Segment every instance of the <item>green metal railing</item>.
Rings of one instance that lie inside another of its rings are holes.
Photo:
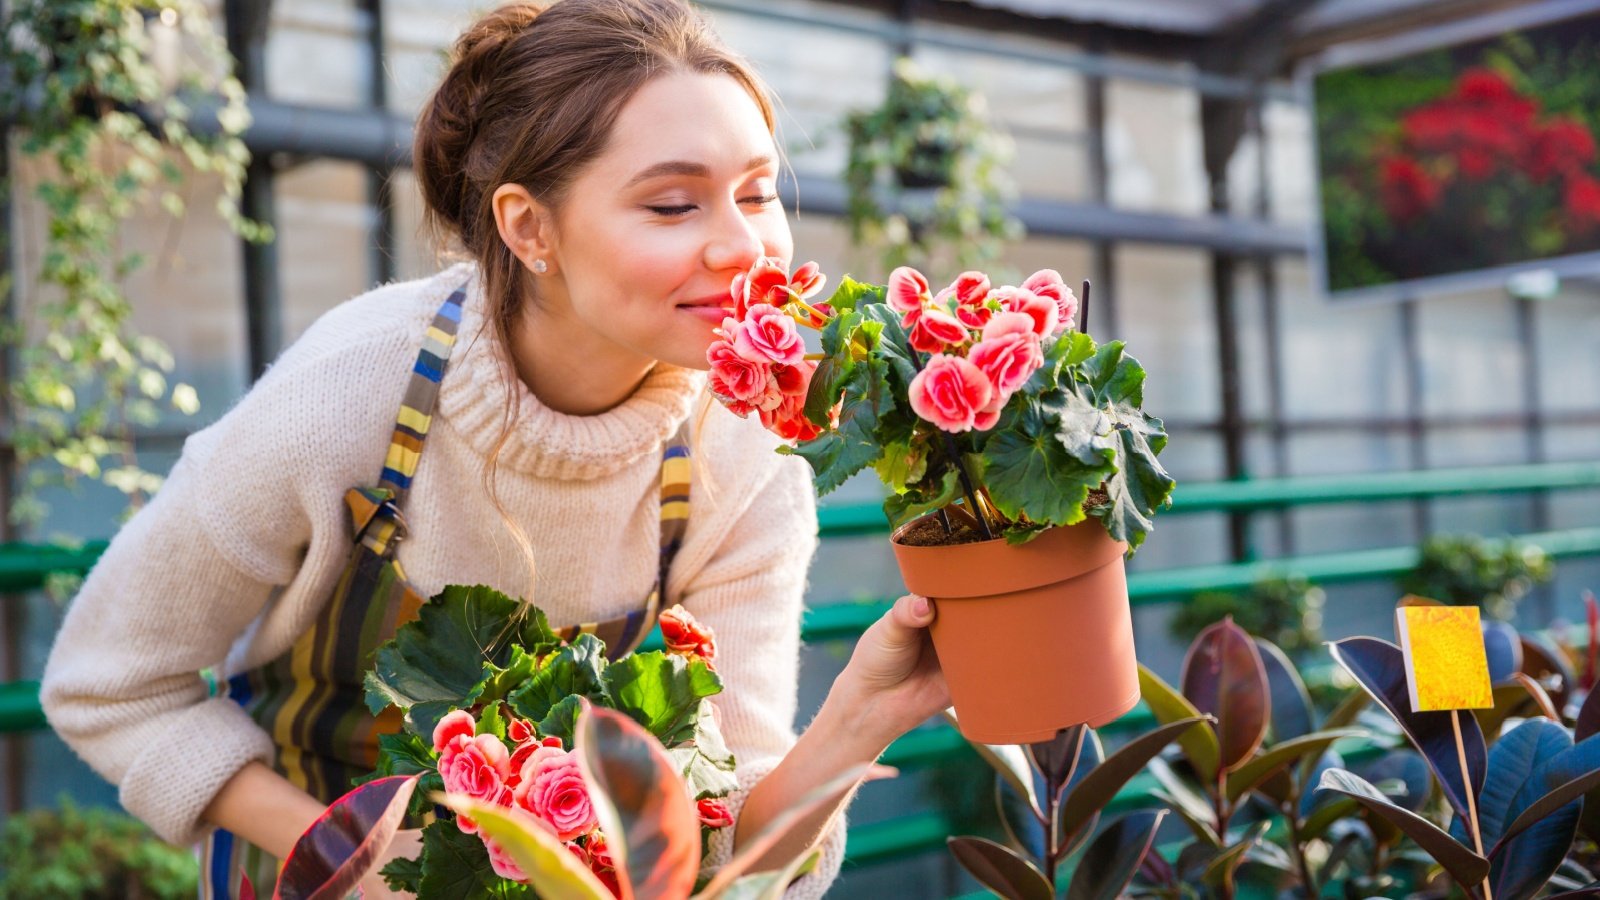
[[[1549,464],[1179,485],[1170,514],[1284,509],[1309,505],[1412,500],[1485,494],[1600,488],[1600,463]],[[1414,568],[1420,552],[1414,547],[1394,547],[1129,573],[1130,600],[1137,605],[1171,601],[1202,591],[1244,589],[1267,577],[1297,575],[1322,584],[1392,577]],[[938,849],[956,825],[940,812],[925,812],[850,828],[847,856],[852,863],[865,864]],[[0,545],[0,592],[15,593],[40,588],[48,572],[86,572],[103,551],[105,542],[93,542],[74,549],[24,544]],[[805,612],[801,637],[808,643],[854,639],[889,608],[889,598],[825,604]],[[965,754],[976,762],[977,756],[951,727],[920,728],[895,742],[883,756],[884,763],[911,770]],[[47,727],[38,702],[38,682],[0,683],[0,733],[32,731]],[[825,505],[819,511],[821,534],[825,539],[883,533],[888,527],[878,504]],[[1520,535],[1557,558],[1600,555],[1600,526]],[[1106,728],[1111,731],[1140,730],[1154,723],[1143,704]],[[1138,804],[1152,785],[1135,779],[1113,805],[1121,809]]]

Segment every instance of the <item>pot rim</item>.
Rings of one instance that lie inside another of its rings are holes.
[[[891,546],[908,590],[936,599],[976,598],[999,595],[1071,579],[1116,562],[1120,563],[1128,550],[1127,543],[1113,540],[1099,521],[1091,517],[1069,526],[1051,526],[1027,544],[1013,546],[1002,538],[940,546],[911,546],[894,539],[914,524],[935,514],[931,513],[913,520],[891,533]]]

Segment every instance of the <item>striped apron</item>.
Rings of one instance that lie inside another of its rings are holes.
[[[274,769],[325,804],[334,801],[375,768],[379,734],[399,732],[403,718],[393,706],[374,717],[363,702],[363,679],[376,649],[394,636],[397,626],[415,618],[425,598],[408,580],[395,552],[407,530],[400,508],[418,465],[441,381],[455,341],[467,284],[462,284],[442,305],[428,329],[399,412],[378,486],[350,488],[345,498],[352,516],[352,544],[348,561],[315,624],[283,655],[257,669],[233,676],[225,689],[272,736],[277,750]],[[557,629],[569,641],[586,632],[603,639],[613,660],[635,650],[656,623],[668,569],[680,545],[689,514],[690,463],[686,422],[664,446],[659,497],[661,530],[658,577],[642,607],[614,620],[577,624]],[[231,900],[239,895],[242,874],[248,874],[257,897],[271,897],[280,861],[227,830],[216,829],[201,847],[201,900]]]

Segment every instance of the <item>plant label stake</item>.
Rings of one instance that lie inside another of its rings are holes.
[[[1494,702],[1478,607],[1472,606],[1448,606],[1427,604],[1403,605],[1396,609],[1396,628],[1404,659],[1410,703],[1414,712],[1449,711],[1476,853],[1482,856],[1484,849],[1460,723],[1461,709],[1493,708]],[[1482,884],[1485,900],[1494,900],[1487,874]]]

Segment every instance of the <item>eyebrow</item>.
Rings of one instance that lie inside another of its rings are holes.
[[[643,170],[631,178],[624,187],[630,187],[638,183],[666,175],[677,175],[701,178],[710,178],[710,169],[706,165],[690,161],[674,160],[655,164]],[[771,164],[775,161],[771,155],[759,154],[750,159],[746,164],[744,171],[748,172]]]

